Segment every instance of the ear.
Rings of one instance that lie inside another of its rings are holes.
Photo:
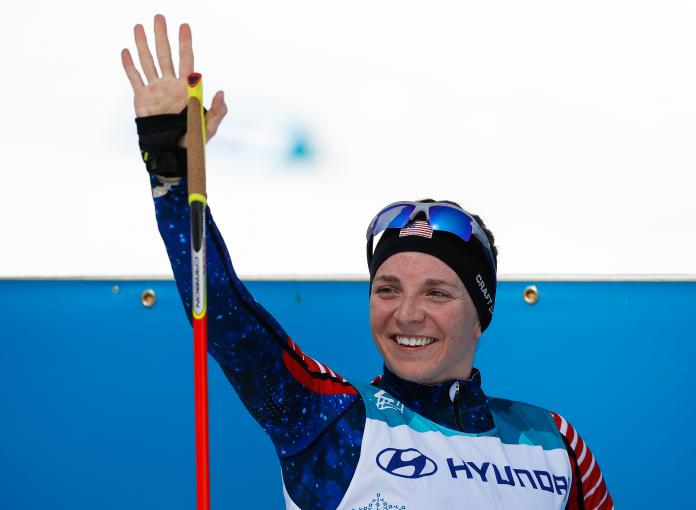
[[[478,319],[475,323],[473,333],[473,338],[474,340],[478,340],[481,336],[482,334],[481,325],[479,320]]]

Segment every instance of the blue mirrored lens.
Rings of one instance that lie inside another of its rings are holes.
[[[470,217],[461,211],[450,207],[438,206],[432,206],[429,211],[431,227],[435,230],[446,231],[455,234],[465,241],[469,241],[472,233],[472,221]]]
[[[379,214],[372,229],[372,234],[375,235],[387,228],[401,228],[406,225],[411,213],[416,207],[413,205],[404,204],[406,205],[396,205],[381,212]]]

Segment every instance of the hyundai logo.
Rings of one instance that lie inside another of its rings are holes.
[[[433,475],[437,470],[437,466],[433,460],[424,455],[419,451],[413,448],[403,450],[392,448],[388,448],[381,451],[376,458],[376,462],[380,468],[390,474],[405,478],[418,478]]]

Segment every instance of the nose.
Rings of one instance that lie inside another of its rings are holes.
[[[394,317],[397,322],[405,324],[412,324],[420,322],[424,319],[425,314],[416,297],[403,296],[398,305],[394,313]]]

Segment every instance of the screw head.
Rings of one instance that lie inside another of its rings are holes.
[[[142,292],[141,297],[141,302],[144,307],[149,308],[153,307],[156,303],[156,292],[152,289],[147,289]]]
[[[526,303],[530,305],[536,304],[539,298],[538,288],[534,285],[530,285],[525,288],[523,292],[523,298]]]

